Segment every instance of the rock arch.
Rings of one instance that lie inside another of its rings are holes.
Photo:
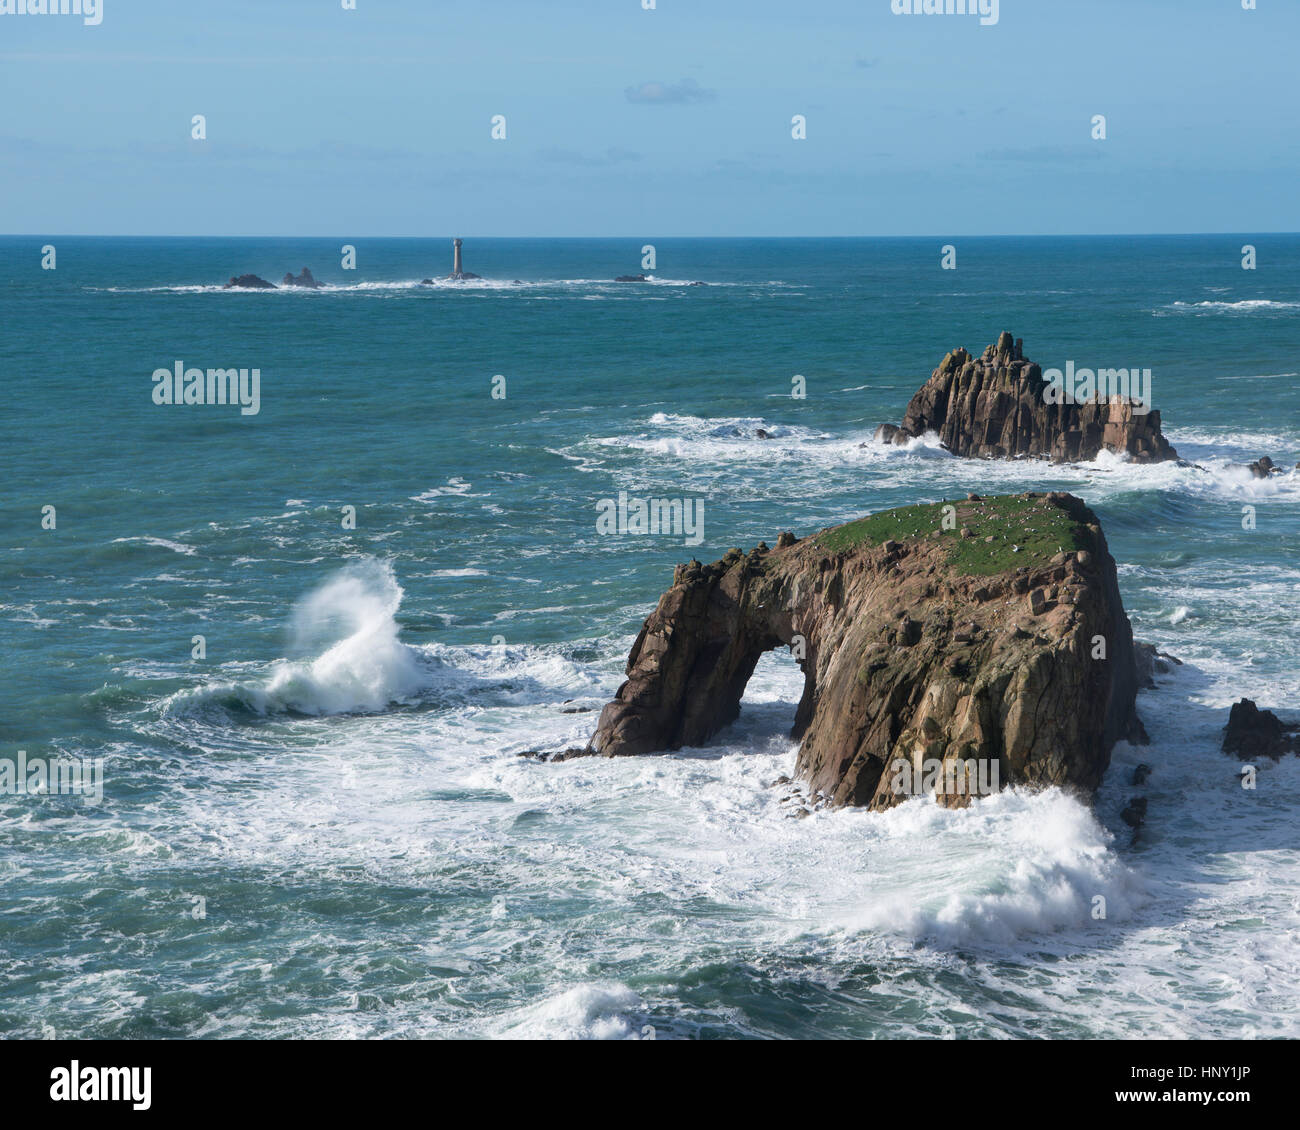
[[[587,752],[611,757],[650,754],[704,743],[738,716],[742,694],[762,653],[801,640],[805,685],[792,736],[802,739],[796,770],[812,790],[839,804],[888,808],[904,799],[890,782],[900,762],[919,771],[925,762],[995,762],[1000,784],[1061,785],[1091,791],[1100,781],[1116,739],[1142,735],[1134,710],[1137,681],[1131,629],[1120,600],[1114,564],[1094,514],[1069,494],[1030,495],[913,507],[874,516],[799,541],[784,533],[775,551],[761,544],[747,555],[736,549],[714,564],[683,564],[638,636],[628,660],[627,679],[603,711]],[[945,505],[957,515],[957,529],[944,529]]]

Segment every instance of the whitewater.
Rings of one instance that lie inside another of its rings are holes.
[[[959,285],[934,267],[932,241],[661,241],[661,285],[630,289],[611,280],[633,267],[642,241],[485,241],[472,260],[491,285],[419,287],[446,248],[416,240],[367,242],[363,280],[329,269],[338,241],[62,241],[59,270],[35,289],[23,272],[29,248],[0,238],[0,297],[31,310],[5,337],[13,372],[48,372],[58,382],[10,381],[0,434],[8,535],[0,548],[0,756],[104,758],[104,803],[0,795],[0,1035],[47,1037],[893,1038],[1267,1038],[1300,1034],[1300,758],[1261,763],[1253,792],[1219,746],[1230,704],[1245,696],[1293,721],[1300,701],[1299,285],[1277,246],[1257,275],[1241,280],[1239,237],[1176,240],[982,241],[964,259]],[[1137,700],[1151,745],[1118,745],[1095,802],[1012,790],[952,812],[920,797],[884,814],[813,809],[793,775],[792,723],[803,679],[789,654],[766,655],[746,690],[740,719],[706,746],[657,757],[541,763],[523,753],[584,745],[623,678],[628,648],[679,564],[912,503],[1019,490],[1070,490],[1101,517],[1135,635],[1182,659]],[[1152,396],[1184,465],[977,463],[953,458],[931,436],[890,447],[872,441],[950,348],[981,349],[1005,328],[1024,338],[1028,357],[1130,356],[1153,371]],[[245,358],[263,373],[259,415],[154,406],[149,374],[178,357]],[[619,497],[703,499],[704,542],[598,534],[599,501]],[[308,263],[327,287],[292,298],[216,289],[235,270],[275,276]],[[1147,822],[1138,841],[1121,818],[1137,767],[1149,765]],[[1259,480],[1245,466],[1266,453],[1286,470]]]

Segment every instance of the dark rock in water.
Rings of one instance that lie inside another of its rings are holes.
[[[876,430],[873,437],[874,442],[880,444],[891,444],[895,442],[900,430],[898,426],[893,424],[886,423],[880,425]]]
[[[552,764],[587,756],[591,756],[591,751],[583,747],[576,747],[561,751],[541,751],[535,750],[521,751],[517,756],[539,761],[545,763]]]
[[[614,278],[615,282],[623,283],[640,282],[644,282],[648,281],[646,275],[627,275]]]
[[[1264,757],[1276,760],[1288,752],[1300,753],[1300,739],[1295,736],[1300,730],[1300,725],[1284,723],[1270,711],[1261,711],[1252,700],[1243,699],[1232,706],[1222,745],[1223,752],[1235,754],[1244,761]]]
[[[1039,366],[1023,358],[1021,341],[1005,332],[977,359],[961,347],[948,355],[912,399],[898,431],[891,438],[896,445],[934,431],[947,449],[958,456],[990,458],[1043,457],[1055,462],[1091,461],[1103,450],[1127,456],[1134,462],[1147,463],[1177,459],[1176,451],[1162,435],[1159,411],[1138,412],[1134,400],[1119,396],[1080,403],[1048,403],[1047,394],[1054,387],[1045,379]]]
[[[1149,777],[1152,771],[1152,767],[1144,763],[1135,767],[1132,777],[1132,785],[1139,786],[1144,784]]]
[[[275,285],[253,274],[247,274],[236,277],[232,277],[223,289],[239,288],[244,289],[278,289]]]
[[[1128,825],[1136,831],[1143,825],[1146,816],[1148,807],[1148,800],[1144,797],[1133,797],[1121,814],[1121,819]]]
[[[1134,645],[1135,658],[1140,686],[1145,689],[1155,688],[1155,674],[1169,674],[1174,668],[1170,665],[1182,666],[1182,661],[1167,653],[1160,652],[1152,645],[1136,641]]]
[[[701,281],[694,281],[689,284],[690,287],[705,287],[710,285],[706,283]]]
[[[758,428],[755,433],[757,438],[766,440],[772,438],[769,432],[762,428]]]
[[[431,278],[426,278],[421,280],[421,285],[434,285],[434,280]]]
[[[315,279],[307,267],[303,267],[300,275],[296,277],[290,273],[286,273],[282,281],[282,287],[298,287],[314,289],[318,289],[323,285]]]
[[[1275,464],[1269,456],[1264,456],[1247,466],[1254,477],[1260,479],[1268,478],[1271,474],[1281,474],[1283,469]]]
[[[601,714],[589,750],[608,757],[649,754],[703,744],[738,717],[743,691],[762,653],[780,647],[792,647],[806,678],[792,736],[802,739],[795,775],[832,804],[888,809],[908,797],[903,782],[926,763],[942,766],[942,776],[974,768],[992,787],[1057,785],[1089,792],[1102,780],[1114,742],[1134,731],[1137,682],[1130,624],[1122,606],[1115,567],[1096,517],[1078,498],[1055,494],[954,503],[962,520],[996,530],[1023,548],[1014,559],[980,539],[963,541],[943,529],[944,503],[886,512],[797,541],[783,533],[769,554],[730,553],[713,565],[683,564],[638,635],[627,663],[627,679]],[[941,803],[955,807],[968,803],[970,788],[944,788]],[[1105,660],[1092,659],[1092,640],[1100,634],[1110,642]],[[1086,549],[1091,563],[1080,565],[1078,549]]]

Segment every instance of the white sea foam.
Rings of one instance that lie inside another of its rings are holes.
[[[390,704],[410,700],[429,685],[430,675],[420,662],[419,653],[398,640],[400,630],[395,618],[403,595],[389,563],[366,559],[341,571],[294,607],[291,620],[291,654],[305,657],[275,661],[264,681],[251,683],[221,683],[171,696],[167,710],[182,713],[233,699],[260,713],[293,712],[318,716],[382,710]]]
[[[854,970],[876,971],[897,1035],[983,1033],[1193,1036],[1298,1033],[1300,858],[1286,832],[1300,778],[1300,758],[1262,766],[1260,792],[1245,794],[1217,746],[1228,703],[1254,685],[1234,655],[1178,669],[1138,703],[1155,743],[1146,749],[1120,744],[1095,809],[1059,792],[1010,791],[953,812],[923,797],[882,815],[841,809],[792,820],[798,787],[768,787],[793,769],[796,745],[786,737],[803,679],[788,656],[765,656],[749,684],[740,720],[706,748],[657,757],[541,764],[516,756],[520,750],[584,744],[596,714],[562,714],[567,699],[598,707],[617,687],[629,638],[596,641],[597,663],[575,661],[561,646],[427,646],[413,650],[447,695],[448,710],[382,712],[333,726],[308,718],[284,723],[308,730],[290,743],[282,732],[229,731],[244,755],[215,757],[204,764],[205,789],[177,791],[157,836],[170,850],[223,869],[273,865],[326,883],[354,881],[458,894],[455,913],[419,920],[433,962],[467,967],[457,980],[491,992],[498,1006],[466,1011],[457,988],[395,1005],[378,1019],[354,1013],[358,1032],[455,1033],[543,1038],[668,1038],[704,1019],[674,991],[674,978],[725,962],[738,976],[792,977],[796,993],[828,980],[866,1007]],[[301,605],[300,636],[309,649],[340,604],[366,608],[351,621],[391,623],[397,592],[372,580],[358,593],[337,577]],[[1119,812],[1135,791],[1129,782],[1138,761],[1154,766],[1142,849],[1134,851]],[[655,999],[623,982],[593,979],[593,969],[632,966],[655,973]],[[516,954],[488,978],[469,972],[476,954]],[[763,1034],[740,1010],[726,1022],[733,1031]],[[243,1019],[215,1017],[214,1034],[238,1031]],[[1079,1011],[1068,1002],[1101,996],[1109,1007]],[[166,718],[196,742],[193,716]],[[225,730],[204,730],[201,745],[220,748]],[[372,640],[382,658],[393,641],[386,630]],[[354,959],[339,955],[329,975],[340,977]],[[1024,977],[1027,951],[1039,972]],[[950,1009],[968,1020],[939,1022]]]
[[[111,293],[146,294],[150,293],[201,294],[218,293],[265,296],[291,294],[301,296],[374,292],[394,292],[531,291],[591,289],[595,288],[635,296],[648,287],[669,288],[691,287],[695,280],[687,279],[648,277],[643,284],[619,284],[610,279],[581,278],[569,279],[556,278],[525,280],[496,278],[456,279],[434,276],[418,278],[389,280],[364,280],[346,284],[322,282],[316,287],[285,286],[278,283],[269,288],[230,287],[224,284],[186,284],[140,287],[90,287],[86,289]],[[777,282],[750,283],[703,281],[710,287],[774,287],[784,285]]]
[[[196,550],[194,546],[163,538],[148,536],[134,536],[113,539],[114,544],[123,543],[137,543],[170,550],[176,553],[189,556],[195,554]]]
[[[471,495],[472,484],[460,477],[452,477],[444,487],[431,488],[415,496],[411,496],[411,501],[424,502],[432,502],[438,498],[451,496],[458,497],[481,497],[485,495]]]
[[[1224,313],[1254,313],[1258,312],[1300,310],[1300,302],[1259,299],[1233,301],[1203,301],[1190,303],[1177,301],[1164,309],[1182,312]]]
[[[732,500],[767,493],[767,484],[779,479],[788,494],[804,490],[812,500],[824,495],[828,475],[861,482],[865,471],[876,488],[905,490],[913,498],[954,497],[977,486],[986,490],[1067,489],[1083,495],[1093,504],[1136,491],[1245,502],[1300,501],[1300,474],[1289,472],[1257,480],[1245,464],[1267,452],[1283,466],[1300,451],[1300,434],[1170,429],[1169,436],[1185,460],[1143,465],[1112,452],[1102,452],[1091,462],[1058,465],[1036,459],[974,461],[953,456],[933,433],[897,445],[874,442],[874,427],[833,433],[765,417],[702,417],[656,412],[636,431],[596,437],[554,451],[586,471],[618,469],[626,481],[640,489],[642,474],[648,484],[670,467],[678,490],[726,490]],[[757,438],[761,427],[771,438]]]
[[[625,984],[582,984],[534,1005],[525,1006],[493,1024],[494,1034],[502,1038],[532,1040],[541,1039],[586,1040],[637,1039],[652,1036],[652,1032],[644,1030],[641,998]]]

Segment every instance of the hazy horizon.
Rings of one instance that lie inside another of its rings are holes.
[[[996,25],[968,16],[894,16],[889,0],[823,0],[805,7],[778,0],[658,0],[654,11],[633,0],[599,5],[502,0],[462,6],[358,0],[354,11],[335,0],[232,0],[219,6],[107,0],[98,27],[71,16],[0,16],[0,93],[15,111],[0,126],[0,156],[15,185],[0,222],[20,236],[37,234],[411,237],[452,230],[467,238],[646,238],[651,235],[776,237],[1219,234],[1294,230],[1300,135],[1295,115],[1276,112],[1294,100],[1292,44],[1300,40],[1300,4],[1243,11],[1238,0],[1001,1]],[[794,115],[804,116],[806,138],[792,137]],[[1096,115],[1106,116],[1106,139],[1094,139]]]

